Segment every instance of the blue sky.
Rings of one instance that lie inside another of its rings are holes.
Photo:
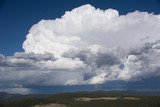
[[[118,10],[120,14],[125,14],[129,12],[132,12],[136,10],[143,11],[152,12],[156,14],[160,14],[160,0],[110,0],[1,0],[0,3],[0,53],[1,53],[7,56],[12,55],[16,52],[20,52],[23,51],[22,46],[22,44],[25,39],[28,32],[32,25],[38,23],[40,20],[45,19],[53,19],[61,17],[65,12],[65,11],[69,11],[76,7],[78,7],[85,4],[90,4],[97,8],[104,9],[112,8]]]

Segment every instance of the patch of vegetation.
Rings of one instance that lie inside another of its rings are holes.
[[[51,95],[39,96],[35,95],[29,96],[16,100],[10,100],[0,103],[0,107],[31,107],[35,105],[42,105],[54,103],[55,104],[63,104],[67,106],[68,107],[160,107],[160,96],[152,95],[144,95],[138,94],[140,95],[129,93],[124,93],[126,92],[121,93],[117,92],[78,92],[76,93],[64,93]],[[79,100],[77,101],[78,98],[88,98],[91,100],[87,101]],[[114,97],[118,98],[115,100],[108,100],[108,98],[116,98]]]

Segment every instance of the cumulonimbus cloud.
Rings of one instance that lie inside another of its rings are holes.
[[[25,52],[16,53],[10,57],[6,57],[0,54],[0,83],[6,83],[11,80],[13,85],[18,83],[22,85],[58,85],[66,85],[95,84],[99,84],[104,83],[108,81],[120,80],[131,81],[136,81],[144,78],[148,78],[160,75],[160,30],[160,15],[155,15],[151,13],[143,12],[136,11],[125,15],[119,15],[118,11],[113,9],[109,9],[105,10],[95,9],[92,5],[87,4],[82,6],[66,12],[62,17],[54,20],[41,20],[39,23],[32,26],[23,44],[23,48]]]
[[[29,32],[26,39],[23,44],[23,49],[27,52],[42,53],[49,52],[54,54],[57,56],[59,56],[70,49],[84,48],[85,47],[96,44],[101,45],[107,48],[111,48],[119,46],[126,48],[131,47],[138,44],[138,43],[147,42],[154,42],[154,41],[159,39],[160,35],[160,24],[159,19],[160,21],[160,17],[159,15],[155,15],[145,12],[141,12],[137,11],[123,15],[119,15],[118,11],[113,9],[109,9],[105,10],[96,9],[92,6],[88,4],[74,9],[72,11],[68,11],[60,18],[54,19],[56,20],[42,20],[37,24],[33,25]]]

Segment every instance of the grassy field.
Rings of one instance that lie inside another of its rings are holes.
[[[137,93],[133,92],[135,93],[116,92],[78,92],[76,93],[65,93],[50,95],[45,95],[45,98],[42,94],[42,96],[32,95],[16,100],[9,100],[2,103],[1,103],[0,107],[160,107],[160,96],[158,95],[145,95]]]

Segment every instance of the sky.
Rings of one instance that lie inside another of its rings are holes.
[[[66,92],[86,90],[124,90],[130,89],[160,91],[160,29],[160,0],[149,0],[145,1],[139,0],[131,1],[123,0],[119,1],[113,0],[91,1],[69,0],[71,1],[28,0],[2,0],[0,3],[0,69],[0,91],[5,91],[5,92],[26,94],[35,93],[45,93],[50,90],[51,93],[62,92],[66,91]]]
[[[86,4],[90,4],[97,8],[104,9],[112,8],[118,10],[120,15],[121,14],[125,14],[129,12],[132,12],[136,10],[142,11],[146,11],[150,13],[152,12],[156,14],[160,14],[160,1],[158,0],[136,0],[132,1],[124,0],[78,0],[53,0],[24,0],[1,0],[0,3],[0,38],[1,36],[0,43],[0,53],[2,53],[8,56],[12,55],[16,52],[18,52],[23,51],[22,46],[22,44],[25,39],[28,32],[32,25],[38,23],[40,20],[45,19],[53,19],[61,17],[65,12],[65,11],[69,11],[76,7]]]

